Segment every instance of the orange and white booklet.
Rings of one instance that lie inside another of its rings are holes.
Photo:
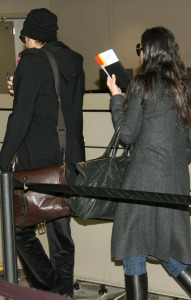
[[[99,54],[95,58],[95,59],[101,67],[106,73],[106,74],[111,77],[113,73],[114,74],[116,75],[116,82],[119,87],[124,87],[128,85],[130,81],[129,75],[119,60],[113,49],[110,49],[106,51]]]

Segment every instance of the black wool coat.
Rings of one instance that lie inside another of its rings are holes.
[[[62,155],[59,146],[57,130],[56,130],[58,119],[58,104],[54,81],[53,72],[47,57],[41,49],[32,48],[23,51],[14,75],[14,98],[13,111],[9,117],[3,145],[0,154],[0,168],[4,171],[8,170],[9,165],[15,153],[18,153],[18,169],[25,169],[42,167],[57,164],[62,162]],[[61,81],[61,100],[63,112],[67,130],[66,161],[71,172],[73,174],[75,163],[84,160],[84,140],[82,132],[83,128],[82,109],[84,90],[84,82],[83,59],[81,55],[75,52],[61,42],[50,42],[44,46],[52,53],[58,63]]]

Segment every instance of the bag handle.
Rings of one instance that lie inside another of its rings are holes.
[[[120,131],[120,127],[117,128],[117,129],[115,142],[113,147],[112,156],[110,157],[115,158],[116,157],[117,147],[119,143],[120,137],[119,139]]]
[[[101,156],[106,157],[108,157],[110,153],[112,147],[112,145],[114,149],[115,148],[117,147],[116,143],[117,139],[119,141],[118,139],[119,135],[119,128],[120,130],[119,126],[116,131],[114,133],[112,137],[110,142],[109,143],[109,144],[106,149],[103,155]],[[115,144],[113,143],[115,142]],[[114,147],[113,145],[114,144]]]
[[[110,153],[113,145],[112,156],[110,157],[114,158],[116,157],[117,147],[119,143],[120,137],[119,138],[120,132],[120,127],[118,127],[114,133],[113,137],[112,138],[103,155],[101,156],[104,157],[109,157],[110,155]],[[124,150],[122,155],[124,156],[127,155],[128,149],[129,146],[127,144]]]

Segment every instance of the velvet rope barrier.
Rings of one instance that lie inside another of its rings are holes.
[[[22,286],[17,285],[19,284],[12,283],[2,280],[0,280],[0,296],[2,296],[6,297],[10,299],[17,300],[68,300],[69,298],[51,293],[26,287]]]
[[[108,198],[112,199],[116,201],[135,202],[141,202],[142,204],[155,203],[163,205],[165,204],[174,205],[181,205],[186,206],[191,205],[191,196],[174,194],[158,193],[151,192],[137,191],[117,189],[105,188],[94,187],[84,186],[66,185],[56,184],[46,184],[28,183],[24,185],[29,190],[44,193],[51,193],[55,194],[55,193],[71,195],[78,196],[84,196],[96,198],[97,196],[101,200],[108,199]],[[20,183],[16,182],[17,188],[19,187]]]
[[[63,185],[32,183],[24,184],[18,181],[14,180],[8,184],[7,187],[2,184],[2,195],[11,192],[12,188],[17,189],[21,189],[28,188],[28,190],[35,191],[40,193],[55,194],[64,194],[72,196],[83,196],[96,198],[97,197],[101,200],[110,199],[116,201],[121,201],[138,203],[147,204],[151,203],[154,204],[166,205],[181,206],[189,206],[191,203],[191,196],[173,194],[159,193],[148,192],[140,191],[136,191],[117,189],[103,188],[84,186],[67,185]],[[21,300],[51,300],[63,299],[65,297],[42,291],[40,291],[25,287],[22,287],[9,281],[13,280],[11,278],[7,280],[10,282],[0,280],[0,295],[3,296],[8,297],[8,299]],[[14,271],[14,268],[10,268],[10,273]],[[7,197],[5,196],[1,199],[5,201]],[[6,173],[0,177],[7,177]],[[12,222],[9,220],[5,224]],[[14,224],[10,224],[12,229],[13,225]],[[3,237],[6,239],[8,237]]]

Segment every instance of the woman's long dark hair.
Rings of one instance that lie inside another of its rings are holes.
[[[131,93],[138,91],[140,87],[144,86],[143,103],[149,92],[154,94],[156,85],[158,82],[157,77],[158,79],[157,73],[161,72],[160,83],[164,88],[165,92],[170,96],[173,102],[173,107],[177,110],[179,117],[183,118],[184,127],[187,128],[191,125],[191,80],[187,74],[183,63],[181,62],[179,54],[179,48],[172,33],[167,29],[163,27],[155,27],[145,31],[142,36],[141,41],[143,52],[143,61],[141,74],[136,76],[131,86]]]

